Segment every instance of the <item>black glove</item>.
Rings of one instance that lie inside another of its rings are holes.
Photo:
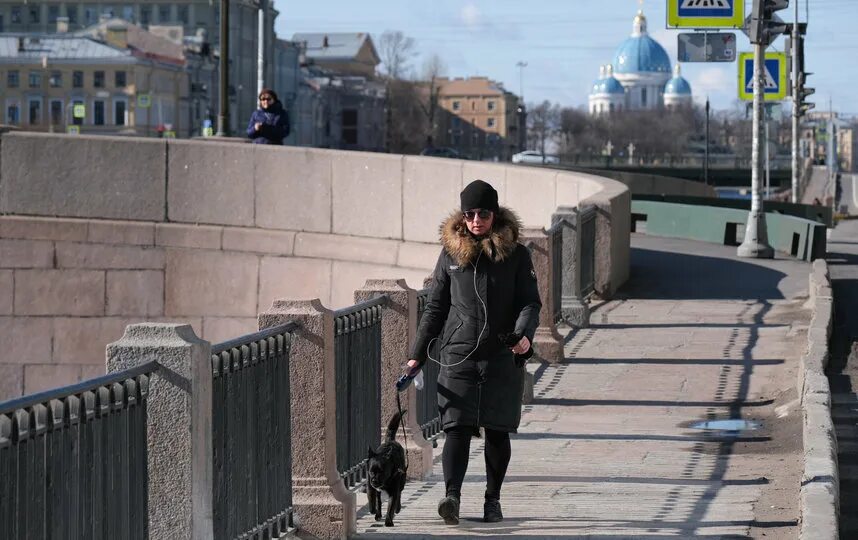
[[[498,335],[498,338],[505,347],[510,348],[514,347],[522,338],[522,336],[514,332],[512,333],[502,333]],[[515,363],[518,368],[523,367],[527,360],[533,356],[533,347],[532,344],[528,351],[522,354],[514,354]]]

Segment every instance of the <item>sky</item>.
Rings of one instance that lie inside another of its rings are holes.
[[[522,90],[528,104],[547,100],[571,107],[585,106],[592,82],[597,79],[600,65],[610,63],[617,48],[631,33],[633,18],[642,5],[651,36],[661,43],[675,64],[678,31],[666,29],[666,0],[483,0],[435,0],[429,3],[406,0],[325,0],[318,2],[274,0],[280,14],[275,25],[279,37],[289,39],[295,32],[369,32],[376,41],[385,30],[398,30],[415,40],[417,53],[410,63],[418,75],[426,58],[436,53],[442,60],[450,77],[488,76],[518,95]],[[858,82],[858,0],[791,0],[789,8],[778,13],[786,22],[794,21],[795,2],[799,2],[799,21],[809,23],[805,48],[807,71],[813,72],[806,85],[817,90],[809,100],[817,103],[817,110],[828,110],[830,100],[834,110],[858,115],[855,89]],[[737,63],[683,63],[682,74],[691,84],[695,100],[701,103],[708,97],[715,110],[735,109],[737,104]],[[751,44],[741,31],[736,31],[739,52],[751,51]],[[768,50],[784,51],[784,38],[779,38]],[[516,67],[517,62],[527,62],[526,68]],[[746,0],[748,12],[752,0]]]

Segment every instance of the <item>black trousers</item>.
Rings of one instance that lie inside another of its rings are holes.
[[[445,441],[442,454],[442,463],[447,495],[461,496],[461,489],[468,466],[471,439],[475,428],[466,426],[452,428],[445,431]],[[485,498],[499,500],[503,482],[511,456],[511,450],[509,433],[485,428],[485,459],[487,475],[487,482]]]

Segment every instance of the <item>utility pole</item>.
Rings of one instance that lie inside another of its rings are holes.
[[[786,30],[786,25],[774,23],[772,17],[774,12],[788,7],[788,0],[754,0],[751,14],[750,33],[750,40],[754,47],[752,146],[752,202],[746,225],[744,240],[737,250],[738,257],[757,258],[773,258],[774,252],[768,241],[766,224],[761,195],[761,180],[763,176],[762,146],[763,140],[761,125],[764,113],[765,63],[765,49],[778,34]]]
[[[261,92],[265,85],[264,81],[265,57],[265,37],[266,33],[265,28],[265,19],[266,0],[258,0],[258,44],[257,67],[257,97]]]
[[[522,103],[524,102],[523,85],[523,71],[525,67],[527,67],[528,63],[523,61],[519,61],[516,65],[519,69],[520,87],[520,92],[519,96]]]
[[[799,68],[798,54],[797,53],[800,39],[799,24],[799,1],[795,0],[795,18],[792,30],[792,51],[790,51],[792,58],[792,79],[793,83],[792,88],[793,93],[792,97],[793,101],[792,127],[791,186],[791,203],[799,203],[799,119],[800,113]]]
[[[709,136],[710,114],[710,103],[708,95],[707,96],[705,107],[705,144],[704,167],[704,183],[707,187],[709,184]]]
[[[220,88],[219,97],[219,110],[217,122],[217,131],[216,136],[221,137],[225,137],[229,135],[229,66],[229,0],[220,0],[220,54],[219,63],[220,77],[219,84]]]

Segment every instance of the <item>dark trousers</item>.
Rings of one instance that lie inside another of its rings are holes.
[[[474,428],[465,426],[451,428],[445,432],[445,441],[442,456],[442,462],[447,496],[453,495],[460,497],[461,489],[467,469],[469,459],[470,443]],[[485,459],[487,475],[487,482],[485,498],[499,500],[501,488],[511,456],[511,450],[509,433],[485,428]]]

